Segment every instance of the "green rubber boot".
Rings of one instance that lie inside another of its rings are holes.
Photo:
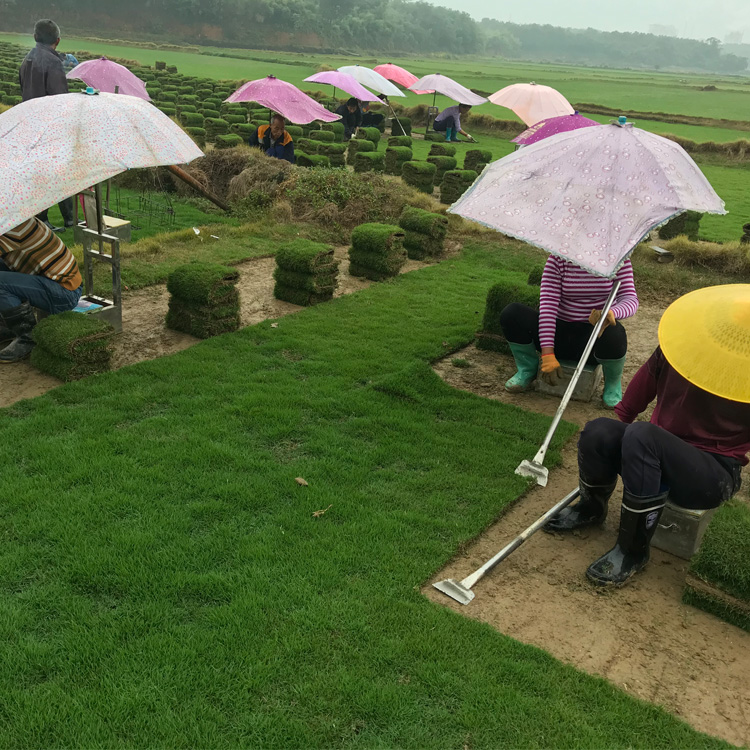
[[[533,343],[523,345],[509,342],[509,346],[513,355],[517,369],[516,374],[506,382],[505,388],[508,392],[515,393],[526,391],[530,388],[537,377],[539,366],[539,355]]]
[[[452,138],[452,134],[453,132],[451,128],[447,128],[445,132],[446,133],[445,138],[445,142],[450,142]]]
[[[597,360],[603,369],[604,379],[604,388],[602,400],[605,407],[609,409],[613,409],[619,404],[623,397],[621,380],[622,378],[626,356],[616,360]]]

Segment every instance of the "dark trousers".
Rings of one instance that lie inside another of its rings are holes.
[[[384,119],[384,115],[377,113],[372,113],[368,112],[363,114],[362,123],[362,127],[379,127],[383,123]]]
[[[433,127],[436,132],[445,132],[449,128],[455,132],[457,130],[455,124],[455,120],[453,116],[450,116],[441,121],[436,121],[433,123]]]
[[[579,439],[578,450],[579,470],[582,478],[588,483],[596,485],[610,483],[619,474],[627,491],[639,497],[653,497],[668,489],[672,503],[690,509],[708,509],[717,507],[736,493],[740,486],[740,466],[738,462],[700,450],[661,428],[649,423],[639,422],[627,424],[608,418],[599,418],[586,424]]]
[[[539,338],[539,312],[528,306],[518,303],[511,303],[501,312],[500,321],[506,339],[511,343],[522,344],[534,343],[537,349],[541,349]],[[589,322],[569,322],[557,320],[555,340],[555,354],[557,358],[572,361],[579,361],[593,330]],[[595,364],[595,359],[604,360],[617,360],[625,356],[627,351],[627,335],[624,326],[618,321],[615,326],[608,326],[595,345],[588,363]]]
[[[73,198],[66,198],[58,204],[58,206],[62,215],[65,226],[72,226],[74,219],[74,205]],[[42,221],[47,222],[48,220],[48,209],[46,209],[36,216]]]

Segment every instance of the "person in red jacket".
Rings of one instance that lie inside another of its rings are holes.
[[[680,298],[664,313],[659,330],[659,347],[635,375],[615,410],[618,420],[602,418],[587,423],[579,439],[578,454],[580,481],[580,500],[551,519],[544,530],[563,532],[603,523],[619,474],[624,486],[617,545],[587,569],[588,580],[599,585],[621,585],[648,563],[651,540],[667,500],[689,509],[715,508],[739,491],[741,467],[747,465],[750,448],[750,285],[730,285],[703,289]],[[656,397],[657,402],[649,423],[636,421]]]

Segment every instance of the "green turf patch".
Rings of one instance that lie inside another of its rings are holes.
[[[520,280],[507,279],[494,284],[487,293],[484,316],[482,322],[482,329],[478,334],[476,346],[480,349],[508,353],[510,352],[500,321],[502,311],[511,303],[519,303],[537,309],[539,304],[539,287],[532,284],[536,277],[535,268],[529,275],[526,283]]]
[[[692,561],[684,595],[685,602],[709,612],[743,629],[750,631],[750,508],[738,499],[724,504],[716,513],[707,531],[699,551]]]

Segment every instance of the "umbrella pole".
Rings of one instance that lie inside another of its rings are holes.
[[[104,232],[104,222],[103,213],[102,196],[101,183],[97,183],[94,188],[96,202],[97,232],[99,236],[99,252],[102,253],[104,252],[102,236]]]

